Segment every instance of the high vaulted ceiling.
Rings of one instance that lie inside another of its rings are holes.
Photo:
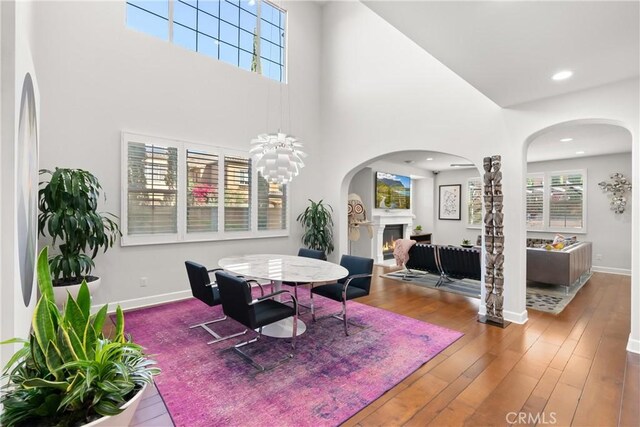
[[[363,1],[363,3],[445,65],[499,105],[505,107],[610,83],[639,75],[640,53],[640,3],[636,1],[376,1]],[[550,80],[553,74],[566,69],[574,71],[573,78],[558,82]]]

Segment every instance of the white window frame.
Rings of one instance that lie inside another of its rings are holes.
[[[483,218],[482,211],[483,201],[482,188],[483,182],[482,177],[472,177],[467,179],[466,194],[466,213],[467,217],[466,222],[466,229],[482,229],[483,223]],[[472,181],[475,181],[479,182],[481,192],[480,196],[481,212],[480,223],[476,224],[471,223],[471,218],[469,214],[469,205],[471,201],[471,197],[470,186]]]
[[[285,196],[286,200],[286,228],[276,230],[258,230],[258,173],[254,169],[251,174],[251,201],[250,231],[224,231],[224,190],[225,156],[233,156],[250,158],[248,150],[240,150],[203,143],[188,142],[174,139],[151,136],[127,131],[122,131],[121,138],[121,228],[123,235],[120,241],[122,246],[129,246],[196,242],[281,237],[288,237],[290,233],[291,214],[290,209],[290,185],[286,186]],[[128,142],[135,142],[174,147],[178,149],[178,156],[177,233],[128,235]],[[199,150],[218,155],[218,231],[212,232],[195,232],[187,233],[187,181],[186,150]]]
[[[260,69],[255,73],[261,76],[278,82],[282,84],[288,84],[288,67],[289,25],[289,15],[288,10],[277,4],[272,0],[256,0],[256,15],[257,19],[256,26],[256,32],[258,39],[262,38],[261,19],[262,21],[262,4],[266,3],[271,7],[284,13],[284,37],[283,55],[281,67],[283,67],[281,79],[279,80],[274,79],[262,73]],[[167,19],[168,31],[166,40],[160,39],[172,45],[186,49],[174,42],[174,30],[175,26],[174,17],[175,0],[166,0],[168,4],[167,15]],[[125,27],[130,30],[138,31],[156,38],[153,34],[130,27],[127,24],[126,10],[129,2],[125,0]],[[261,42],[256,45],[256,54],[258,58],[258,63],[261,64]],[[218,25],[225,21],[218,17],[210,15],[218,20]],[[234,67],[247,71],[238,64]],[[217,57],[216,60],[225,62]],[[197,51],[196,53],[207,56]],[[269,62],[275,63],[275,62],[268,59]],[[146,9],[141,9],[147,11]]]
[[[543,226],[539,228],[532,228],[527,226],[527,231],[536,232],[551,232],[558,233],[587,234],[587,218],[588,178],[586,169],[576,169],[574,170],[550,171],[542,172],[528,173],[526,178],[535,177],[543,177]],[[551,227],[549,224],[550,218],[550,197],[551,177],[559,175],[568,175],[571,174],[580,174],[583,180],[582,205],[582,228],[576,228]],[[526,200],[525,202],[525,216],[526,214]],[[524,187],[526,192],[526,179]]]

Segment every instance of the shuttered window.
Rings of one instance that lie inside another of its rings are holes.
[[[178,160],[177,149],[173,147],[133,142],[129,142],[127,154],[128,158],[128,176],[127,229],[128,235],[166,233],[177,233],[177,176]]]
[[[544,175],[530,175],[527,177],[526,194],[526,222],[527,228],[532,230],[544,228]]]
[[[550,172],[531,174],[527,175],[526,196],[526,222],[528,230],[556,232],[586,232],[586,195],[584,191],[586,187],[586,170],[577,170],[579,171]]]
[[[127,185],[122,192],[121,215],[123,236],[121,242],[122,246],[167,243],[221,240],[284,236],[289,235],[288,212],[288,186],[268,183],[260,174],[252,174],[252,163],[247,152],[233,149],[123,132],[122,137],[122,163],[121,180]]]
[[[258,230],[282,230],[286,229],[286,214],[287,210],[286,199],[286,185],[271,183],[266,180],[261,174],[258,174]]]
[[[472,178],[468,180],[467,193],[467,222],[468,226],[481,226],[482,222],[482,180],[478,177],[476,178]]]
[[[218,157],[216,154],[211,154],[206,152],[186,149],[187,175],[187,233],[202,232],[214,232],[218,230],[218,172],[219,168]]]
[[[549,227],[561,229],[582,229],[584,225],[583,220],[583,179],[582,174],[576,173],[571,173],[567,174],[550,175],[549,207]]]
[[[250,159],[241,157],[229,156],[225,156],[224,193],[225,193],[224,204],[224,217],[225,231],[246,231],[250,230],[251,214],[250,204],[251,198],[251,189],[250,180],[251,164]]]

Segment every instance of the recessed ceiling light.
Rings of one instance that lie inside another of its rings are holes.
[[[563,70],[553,75],[552,78],[554,81],[558,81],[563,80],[570,78],[573,74],[573,72],[569,70]]]
[[[569,142],[573,140],[573,138],[563,138],[559,140],[561,141],[559,142]]]
[[[431,157],[425,159],[428,161],[432,161],[434,159]]]
[[[581,154],[585,154],[585,151],[579,150],[581,151],[576,151],[576,154],[581,155]]]

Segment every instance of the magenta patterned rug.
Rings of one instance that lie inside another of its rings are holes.
[[[348,337],[344,335],[342,324],[336,319],[326,318],[312,324],[309,313],[300,317],[307,325],[307,331],[298,338],[294,358],[270,371],[261,373],[228,347],[246,338],[240,337],[212,345],[205,344],[211,338],[202,328],[188,329],[190,325],[221,316],[221,306],[210,308],[198,300],[192,299],[125,313],[126,331],[155,357],[163,371],[156,379],[156,384],[176,426],[335,426],[345,421],[397,384],[463,335],[462,333],[351,301],[349,305],[350,318],[370,327]],[[254,347],[275,361],[280,355],[279,351],[290,352],[290,339],[265,338]],[[239,323],[229,320],[212,325],[216,331],[224,335],[244,329]],[[339,311],[339,305],[323,298],[316,298],[321,310],[320,315]]]

